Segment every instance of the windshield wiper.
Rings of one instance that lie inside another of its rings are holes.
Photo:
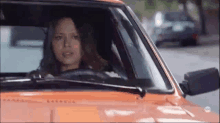
[[[82,84],[83,84],[106,87],[114,89],[121,91],[129,92],[133,93],[137,93],[142,97],[144,97],[145,93],[146,93],[144,89],[143,89],[139,86],[135,86],[134,84],[130,84],[125,80],[117,78],[113,78],[101,81],[93,80],[72,80],[63,78],[59,78],[55,77],[56,78],[21,78],[13,79],[1,80],[1,89],[4,89],[5,86],[19,86],[19,84],[23,85],[28,84],[32,85],[45,84],[51,84],[62,83],[62,84],[65,82],[69,84],[71,83]],[[117,82],[118,81],[120,82]]]

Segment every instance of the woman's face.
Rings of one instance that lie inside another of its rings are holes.
[[[54,53],[56,58],[61,64],[61,69],[65,70],[69,69],[73,69],[78,68],[81,61],[81,47],[79,35],[76,28],[74,23],[71,18],[64,18],[60,20],[59,19],[58,23],[55,28],[55,32],[53,36],[52,45]],[[67,69],[64,69],[65,68]]]

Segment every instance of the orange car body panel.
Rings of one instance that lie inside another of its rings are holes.
[[[146,94],[144,98],[139,98],[139,95],[119,92],[106,91],[100,92],[95,91],[89,92],[67,92],[62,91],[58,92],[15,92],[1,93],[1,122],[67,122],[143,122],[149,121],[156,122],[170,121],[189,122],[200,122],[198,121],[207,122],[219,122],[219,116],[214,113],[205,111],[204,109],[194,104],[189,102],[180,96],[161,94]]]

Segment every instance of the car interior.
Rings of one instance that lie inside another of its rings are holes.
[[[37,5],[15,4],[3,4],[1,8],[1,25],[13,26],[12,32],[11,46],[16,47],[15,42],[23,38],[44,40],[46,31],[49,23],[51,19],[61,16],[68,15],[72,16],[79,26],[81,26],[86,23],[93,27],[94,37],[97,42],[97,48],[98,52],[101,56],[103,58],[109,62],[109,69],[106,71],[113,71],[117,73],[124,79],[132,78],[134,77],[132,68],[128,58],[127,54],[123,52],[124,48],[122,41],[121,43],[120,35],[117,34],[117,30],[113,24],[117,24],[108,9],[97,8],[77,7],[56,6],[44,5]],[[1,73],[1,77],[12,76],[24,77],[28,73]],[[28,27],[36,27],[40,29],[31,30],[36,34],[28,37],[30,30],[24,28],[21,32],[17,26]]]

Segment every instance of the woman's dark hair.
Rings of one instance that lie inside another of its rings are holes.
[[[76,27],[80,36],[81,46],[82,53],[82,57],[81,61],[80,68],[91,68],[97,70],[103,70],[107,65],[107,61],[102,58],[98,53],[96,48],[96,44],[97,42],[94,38],[93,30],[92,26],[87,23],[83,24],[78,24],[79,21],[74,21],[73,18],[69,17],[70,16],[66,16],[64,17],[60,17],[52,20],[49,24],[48,30],[46,34],[46,37],[44,41],[43,52],[43,57],[40,64],[40,71],[54,75],[56,75],[60,74],[61,70],[59,61],[55,58],[55,55],[53,51],[52,45],[52,41],[54,32],[59,20],[63,19],[64,18],[71,18],[75,24]]]

